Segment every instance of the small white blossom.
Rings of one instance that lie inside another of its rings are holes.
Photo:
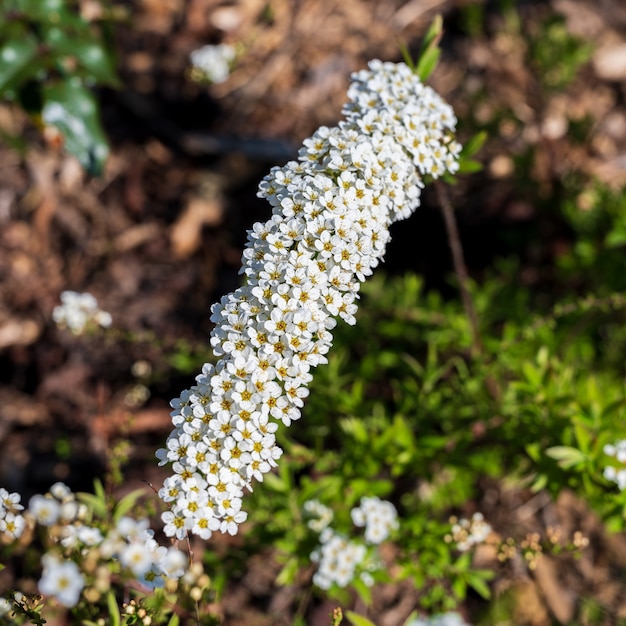
[[[76,335],[81,335],[89,324],[94,324],[103,328],[108,328],[112,322],[112,318],[109,313],[100,309],[96,299],[91,293],[80,293],[72,291],[63,291],[60,296],[62,304],[55,307],[52,313],[52,317],[59,328],[66,328]]]
[[[67,607],[72,607],[77,604],[82,590],[85,584],[85,580],[78,567],[73,561],[62,561],[47,553],[42,559],[43,565],[43,574],[38,586],[41,593],[56,598],[59,603]]]
[[[134,576],[141,578],[152,568],[153,564],[152,555],[143,542],[131,542],[120,552],[120,561],[123,566],[131,570]]]
[[[12,603],[7,599],[3,597],[0,597],[0,617],[4,617],[5,616],[11,611],[12,607]]]
[[[198,78],[206,80],[212,83],[220,83],[225,81],[229,76],[231,66],[235,58],[235,50],[231,45],[225,44],[207,45],[195,50],[190,53],[190,59],[194,72],[191,76],[197,75]]]
[[[35,495],[30,500],[28,510],[38,523],[44,526],[53,526],[59,519],[61,511],[61,504],[55,499],[41,495]]]
[[[460,518],[462,519],[451,518],[452,525],[451,532],[451,540],[456,544],[456,548],[462,552],[468,551],[474,546],[483,543],[491,532],[492,528],[484,519],[483,515],[478,512],[472,515],[471,519]]]
[[[9,493],[5,488],[0,488],[0,518],[4,516],[8,512],[16,512],[25,509],[21,503],[21,497],[19,493]]]
[[[26,526],[26,522],[23,516],[9,512],[2,518],[0,518],[0,533],[4,534],[11,540],[19,538],[22,534]]]
[[[51,495],[52,495],[60,501],[74,500],[74,495],[68,486],[61,482],[56,482],[51,486],[49,491]]]

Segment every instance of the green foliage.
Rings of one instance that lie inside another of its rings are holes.
[[[499,263],[492,276],[473,290],[484,348],[479,357],[471,358],[471,333],[465,312],[459,301],[446,301],[435,292],[425,292],[420,277],[411,274],[391,279],[379,274],[363,286],[360,313],[356,327],[338,326],[328,365],[317,370],[303,420],[281,437],[286,452],[277,475],[268,476],[263,488],[255,491],[254,532],[262,545],[272,541],[286,557],[280,582],[291,583],[308,563],[314,542],[302,513],[304,503],[314,497],[333,509],[337,525],[347,527],[349,510],[364,495],[377,495],[395,502],[402,522],[395,542],[400,551],[393,579],[409,578],[420,591],[422,606],[430,611],[454,609],[470,589],[488,599],[493,571],[474,569],[469,553],[460,553],[444,538],[450,533],[449,515],[478,499],[483,481],[506,479],[522,489],[545,490],[555,498],[564,489],[572,489],[586,499],[613,529],[623,529],[626,497],[602,476],[605,466],[618,463],[603,452],[604,446],[625,437],[626,395],[622,368],[595,332],[598,326],[623,326],[626,302],[616,293],[607,301],[592,294],[528,318],[534,295],[522,288],[515,263]],[[616,271],[621,262],[616,255],[605,261]],[[340,600],[345,597],[337,589],[330,595]],[[598,245],[598,257],[610,253]],[[606,243],[607,235],[592,232]],[[596,282],[600,294],[607,287]],[[573,272],[575,257],[566,269]]]
[[[91,90],[96,85],[118,86],[118,81],[111,52],[104,38],[102,26],[89,21],[81,16],[75,3],[69,0],[7,0],[3,5],[4,18],[0,23],[0,98],[16,101],[42,125],[56,128],[62,135],[65,148],[76,157],[90,174],[100,174],[109,152],[108,144],[100,123],[99,106]]]
[[[562,89],[573,81],[580,68],[591,59],[593,48],[591,44],[577,37],[572,36],[567,30],[564,20],[559,16],[555,16],[542,24],[540,29],[529,38],[529,57],[536,73],[541,79],[544,90],[549,91]]]

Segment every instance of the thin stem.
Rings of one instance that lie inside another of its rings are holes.
[[[472,350],[475,356],[483,353],[483,345],[480,336],[478,325],[478,320],[472,297],[469,288],[469,279],[454,211],[445,186],[437,180],[434,184],[445,222],[448,239],[452,255],[454,270],[458,280],[463,306],[469,321],[472,338]]]

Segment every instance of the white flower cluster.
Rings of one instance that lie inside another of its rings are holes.
[[[624,469],[620,469],[613,466],[609,466],[605,467],[603,474],[606,479],[616,483],[621,491],[626,489],[626,440],[621,440],[614,444],[615,445],[609,444],[605,445],[603,450],[606,455],[611,456],[624,465]]]
[[[357,575],[368,585],[374,584],[371,572],[381,568],[380,562],[370,548],[383,542],[392,530],[397,528],[397,513],[393,504],[375,497],[363,497],[359,506],[351,509],[351,517],[356,527],[365,527],[364,542],[357,540],[349,540],[329,527],[333,517],[332,511],[327,507],[316,500],[307,501],[304,506],[305,511],[313,518],[308,523],[309,528],[320,534],[320,547],[311,553],[311,560],[319,565],[313,577],[313,583],[322,589],[329,589],[334,585],[345,587],[351,583]]]
[[[221,44],[217,45],[206,45],[189,53],[192,66],[192,78],[196,78],[208,81],[215,84],[223,82],[229,77],[231,67],[236,55],[235,50],[230,44]]]
[[[325,362],[337,316],[354,325],[360,285],[383,258],[391,223],[406,217],[418,206],[424,177],[455,171],[461,146],[452,138],[456,121],[452,109],[431,88],[424,86],[406,65],[371,61],[369,69],[355,73],[344,112],[347,119],[334,128],[323,127],[303,143],[298,160],[273,169],[260,185],[259,196],[266,198],[274,209],[270,221],[252,226],[242,261],[246,283],[212,307],[211,345],[219,360],[216,366],[206,363],[194,386],[172,402],[173,433],[157,456],[162,464],[172,462],[174,474],[167,478],[159,494],[172,508],[163,515],[166,534],[180,538],[191,532],[206,538],[215,530],[234,534],[246,515],[242,508],[243,491],[275,466],[282,452],[275,442],[276,420],[288,426],[299,418],[313,367]]]
[[[449,520],[452,524],[451,535],[447,536],[447,540],[455,543],[458,550],[462,552],[468,551],[474,546],[483,543],[491,532],[492,528],[484,519],[483,514],[478,512],[473,514],[470,520],[464,518],[458,519],[454,516]]]
[[[313,577],[313,583],[321,589],[329,589],[334,585],[346,588],[355,578],[357,568],[364,560],[367,555],[367,549],[364,544],[352,541],[336,533],[331,528],[325,528],[320,535],[320,548],[311,554],[311,560],[319,565]],[[366,577],[365,582],[370,581]]]
[[[91,293],[80,293],[72,291],[63,291],[60,296],[62,304],[54,308],[52,315],[53,319],[60,328],[66,328],[76,335],[80,335],[90,323],[95,324],[104,328],[108,328],[112,322],[112,318],[109,313],[100,309],[96,299]]]
[[[355,525],[361,527],[365,527],[365,542],[372,544],[379,544],[386,540],[392,530],[394,530],[398,527],[397,512],[392,503],[382,500],[377,497],[363,497],[360,506],[355,508],[351,512],[351,516]]]
[[[76,604],[85,585],[85,579],[77,563],[61,558],[59,554],[67,550],[79,550],[86,562],[86,553],[91,549],[96,549],[97,558],[105,561],[118,560],[133,578],[150,588],[163,587],[167,578],[178,579],[186,573],[187,556],[177,548],[160,546],[156,541],[147,519],[137,520],[127,517],[121,517],[115,526],[105,536],[97,526],[88,524],[83,521],[88,515],[87,507],[76,500],[76,496],[65,484],[57,482],[46,495],[35,495],[30,499],[27,511],[20,503],[21,495],[0,488],[0,539],[9,542],[19,538],[27,527],[38,525],[52,529],[50,538],[57,547],[42,556],[43,573],[39,583],[39,591],[43,594],[56,598],[60,604],[70,607]]]
[[[464,620],[461,615],[455,612],[449,612],[429,617],[431,618],[416,618],[404,624],[404,626],[469,626]]]

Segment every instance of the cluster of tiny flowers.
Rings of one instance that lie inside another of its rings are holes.
[[[136,520],[129,517],[121,517],[114,527],[105,534],[96,526],[83,522],[88,516],[87,507],[77,501],[74,493],[64,484],[59,482],[54,484],[46,495],[35,495],[30,499],[28,509],[22,508],[20,495],[0,488],[0,540],[8,544],[18,539],[28,527],[32,529],[37,525],[48,528],[49,538],[55,546],[42,557],[43,573],[38,585],[40,593],[53,597],[62,605],[68,607],[75,606],[86,583],[78,563],[60,556],[70,551],[80,551],[82,561],[88,561],[88,555],[104,562],[117,560],[132,577],[150,588],[163,587],[167,579],[178,579],[186,573],[187,556],[176,548],[160,546],[154,538],[154,532],[150,529],[148,519]]]
[[[364,544],[350,540],[336,533],[331,528],[325,528],[320,535],[320,548],[311,553],[311,560],[319,565],[313,577],[313,583],[321,589],[329,589],[334,585],[341,587],[346,587],[355,579],[357,567],[361,565],[367,556],[367,549]],[[365,577],[364,582],[370,582],[371,578]]]
[[[391,530],[398,527],[396,509],[391,503],[375,497],[363,497],[359,506],[352,509],[351,516],[356,527],[365,527],[364,542],[357,540],[349,540],[329,527],[334,515],[329,508],[315,500],[305,503],[304,509],[311,518],[308,522],[309,528],[319,533],[320,546],[312,552],[311,558],[318,566],[312,582],[321,589],[329,589],[334,585],[346,588],[358,575],[365,584],[370,585],[374,582],[371,573],[382,566],[370,548],[381,543],[388,537]]]
[[[476,545],[483,543],[492,531],[491,527],[484,519],[483,515],[478,512],[473,514],[470,520],[464,518],[458,519],[454,516],[449,519],[452,525],[451,534],[446,536],[446,541],[454,543],[459,551],[466,552]]]
[[[243,492],[275,466],[282,452],[274,437],[279,421],[288,426],[300,417],[313,367],[326,363],[337,316],[354,325],[360,286],[383,258],[392,222],[407,217],[419,204],[423,178],[456,171],[460,146],[452,137],[456,121],[452,109],[430,88],[422,84],[406,65],[371,61],[369,68],[354,75],[344,112],[347,118],[334,128],[323,127],[303,143],[298,160],[273,169],[260,185],[259,195],[269,201],[274,213],[266,223],[256,223],[250,231],[242,261],[245,284],[213,306],[211,342],[218,364],[205,364],[194,385],[172,401],[174,430],[157,456],[161,464],[172,463],[173,475],[167,478],[158,495],[172,508],[163,515],[166,535],[182,538],[190,532],[207,539],[215,530],[234,534],[247,515],[242,509]]]
[[[606,479],[616,483],[621,491],[622,490],[626,489],[626,440],[619,440],[615,445],[609,444],[605,445],[603,450],[606,455],[611,456],[624,465],[624,469],[619,469],[613,466],[609,466],[605,467],[603,474]]]
[[[52,314],[53,319],[59,328],[67,329],[76,335],[82,334],[89,324],[94,324],[106,329],[112,324],[112,318],[109,313],[100,309],[95,297],[89,293],[80,293],[72,291],[63,291],[60,296],[62,304],[55,307]]]
[[[461,615],[455,612],[450,612],[433,616],[429,618],[416,618],[405,624],[405,626],[469,626],[464,620]]]
[[[382,500],[377,497],[364,497],[361,501],[360,506],[355,508],[351,511],[351,516],[355,525],[361,527],[365,527],[365,542],[372,544],[378,544],[386,540],[392,530],[394,530],[398,527],[397,512],[394,506],[390,502]]]
[[[225,81],[228,77],[230,73],[230,69],[236,55],[235,50],[231,45],[225,44],[207,45],[195,50],[190,53],[191,71],[191,78],[199,82],[206,81],[217,84]]]

